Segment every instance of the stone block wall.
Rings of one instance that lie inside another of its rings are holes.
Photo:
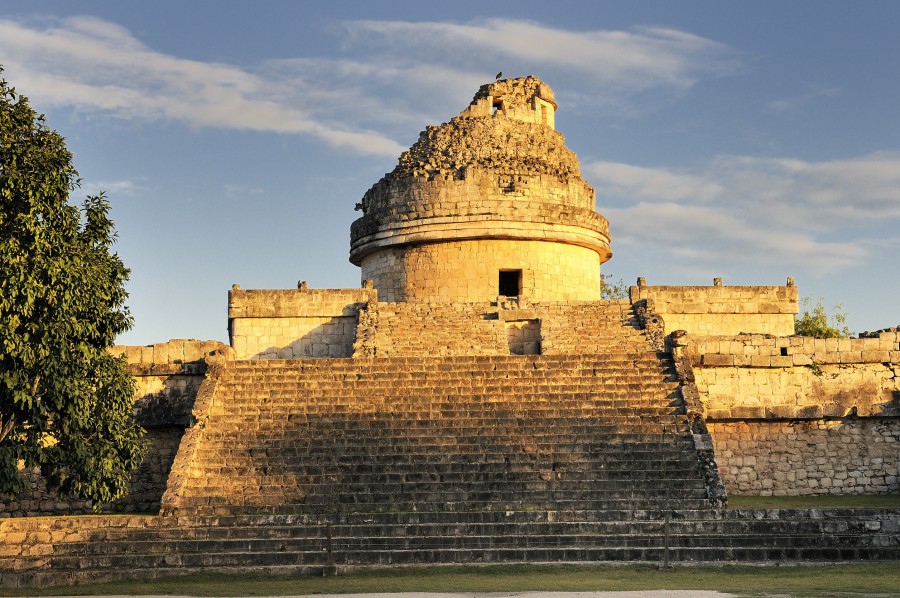
[[[798,311],[798,292],[795,286],[677,286],[649,286],[642,284],[630,288],[630,296],[632,303],[645,299],[653,301],[654,311],[663,318],[666,334],[678,330],[685,330],[694,335],[736,335],[744,333],[758,333],[784,336],[794,334],[794,318]]]
[[[898,455],[900,451],[900,426],[896,420],[873,418],[842,418],[836,419],[706,422],[714,443],[721,476],[730,494],[747,495],[887,494],[900,492],[898,473]]]
[[[764,495],[893,493],[900,491],[897,478],[900,465],[900,332],[885,332],[871,339],[816,339],[805,337],[774,337],[763,335],[741,335],[733,337],[689,337],[684,351],[692,362],[694,375],[714,442],[722,479],[731,493]]]
[[[352,357],[359,311],[368,301],[377,301],[377,292],[373,289],[308,289],[304,287],[293,290],[242,290],[235,288],[230,291],[228,312],[230,341],[237,359],[280,359],[326,357]]]
[[[179,340],[145,346],[116,346],[110,349],[115,354],[124,354],[136,383],[136,390],[133,417],[146,431],[147,453],[144,460],[132,476],[128,495],[103,507],[102,512],[114,513],[135,512],[154,513],[159,510],[161,497],[165,489],[170,469],[185,429],[190,423],[190,415],[195,397],[206,372],[205,358],[215,352],[227,351],[226,346],[217,341]],[[27,489],[14,499],[5,496],[0,502],[0,517],[17,517],[86,513],[93,512],[92,502],[68,497],[60,497],[48,491],[37,471],[23,472],[27,480]]]

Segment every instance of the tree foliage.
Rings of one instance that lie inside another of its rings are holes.
[[[69,193],[78,187],[78,176],[62,137],[47,127],[44,121],[0,75],[0,494],[15,495],[24,487],[19,468],[39,468],[49,487],[61,493],[92,499],[97,505],[123,495],[131,472],[140,462],[142,454],[141,431],[130,418],[135,386],[123,360],[106,352],[117,335],[130,327],[132,321],[125,305],[128,269],[110,249],[116,237],[104,195],[87,198],[81,209],[68,203]]]
[[[830,314],[824,304],[824,300],[821,296],[816,298],[804,297],[801,301],[801,312],[795,319],[795,335],[822,338],[847,338],[851,336],[851,332],[846,325],[846,314],[841,304],[835,305]]]
[[[629,299],[629,294],[628,289],[624,281],[621,279],[611,283],[612,275],[604,274],[601,273],[601,300],[612,300]]]

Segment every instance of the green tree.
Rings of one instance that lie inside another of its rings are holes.
[[[801,301],[801,312],[795,319],[795,335],[822,338],[847,338],[851,336],[851,332],[846,325],[846,312],[841,304],[835,305],[830,315],[824,304],[824,300],[821,296],[816,298],[804,297]]]
[[[605,274],[601,273],[601,300],[611,300],[628,299],[629,297],[628,289],[624,281],[621,279],[615,282],[611,282],[612,275]]]
[[[3,78],[0,68],[0,493],[12,497],[24,488],[19,466],[29,469],[39,468],[49,487],[63,494],[92,499],[97,506],[123,495],[132,470],[139,464],[143,453],[142,432],[130,418],[135,386],[123,359],[107,353],[117,335],[132,326],[125,303],[128,271],[118,256],[109,251],[117,236],[108,215],[109,205],[102,195],[87,198],[81,209],[68,203],[68,196],[80,183],[62,136],[46,127],[45,122]]]

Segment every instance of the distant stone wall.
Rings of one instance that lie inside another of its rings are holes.
[[[352,357],[359,311],[367,302],[377,300],[377,292],[373,289],[353,289],[241,290],[237,288],[230,291],[228,312],[230,339],[237,359],[281,359],[327,357]]]
[[[362,278],[374,280],[382,301],[437,301],[482,302],[495,300],[499,293],[498,282],[500,270],[521,270],[521,297],[528,301],[598,300],[600,292],[600,258],[596,251],[580,246],[548,242],[492,239],[451,242],[385,249],[362,259]]]
[[[798,311],[798,292],[796,286],[649,286],[643,284],[629,288],[632,303],[645,299],[653,301],[654,311],[663,318],[666,334],[678,330],[685,330],[693,335],[737,335],[743,333],[758,333],[784,336],[794,334],[794,318]]]
[[[741,335],[733,337],[688,337],[684,351],[693,363],[694,375],[714,443],[722,478],[731,493],[768,495],[893,493],[900,491],[897,478],[900,465],[900,332],[886,332],[873,339],[816,339],[805,337],[774,337],[763,335]]]
[[[111,353],[125,355],[137,387],[133,412],[134,418],[146,431],[148,450],[144,460],[132,476],[127,496],[103,507],[102,511],[111,513],[134,512],[156,513],[159,509],[161,497],[166,487],[169,472],[185,428],[191,424],[190,417],[195,397],[206,372],[205,358],[215,352],[227,351],[227,347],[218,341],[172,340],[168,342],[145,346],[114,346]],[[4,498],[0,504],[0,517],[16,517],[87,513],[93,511],[91,502],[57,495],[48,491],[37,471],[24,472],[27,482],[26,490],[14,499]]]

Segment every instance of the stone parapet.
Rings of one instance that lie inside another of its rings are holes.
[[[110,348],[110,352],[116,355],[124,355],[135,376],[143,372],[148,372],[156,366],[161,373],[166,370],[168,365],[178,365],[185,366],[202,363],[204,359],[215,352],[225,350],[225,345],[218,341],[204,341],[193,339],[172,339],[166,342],[140,346],[136,345],[116,345]],[[179,368],[168,368],[174,370]]]
[[[355,316],[361,306],[378,294],[374,289],[363,288],[357,289],[311,289],[305,288],[289,289],[242,290],[234,287],[228,294],[228,314],[229,320],[237,318],[265,318],[269,317],[284,318],[294,317]]]
[[[234,287],[230,292],[228,312],[230,340],[237,359],[268,358],[351,357],[359,312],[368,302],[377,300],[377,291],[371,288],[351,289],[307,289],[304,282],[297,290],[242,290]]]
[[[763,335],[742,335],[734,337],[687,337],[683,350],[694,366],[698,384],[711,419],[812,419],[853,416],[866,417],[894,417],[900,414],[900,332],[885,332],[876,338],[854,339],[817,339],[805,337],[771,337]]]
[[[794,318],[798,311],[798,291],[794,285],[778,286],[649,286],[642,284],[629,288],[632,302],[647,299],[653,300],[656,312],[664,319],[666,334],[678,330],[685,330],[694,335],[736,335],[744,333],[757,333],[777,335],[791,335],[794,329]]]

